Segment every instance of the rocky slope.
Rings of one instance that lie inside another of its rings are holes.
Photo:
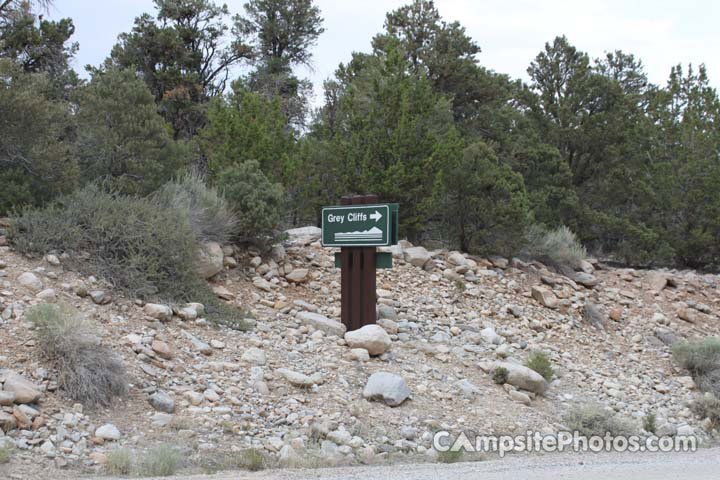
[[[299,464],[310,455],[328,463],[383,462],[387,459],[432,460],[431,440],[434,430],[524,434],[529,429],[551,434],[563,428],[561,416],[572,403],[593,400],[640,421],[647,413],[656,412],[661,433],[692,432],[709,439],[705,424],[690,413],[687,403],[699,394],[689,376],[674,365],[667,346],[677,339],[719,335],[720,277],[687,271],[664,272],[606,268],[588,263],[571,279],[550,271],[541,264],[494,258],[471,258],[457,252],[431,251],[402,242],[393,248],[394,268],[378,271],[378,326],[345,336],[339,317],[340,274],[333,264],[332,251],[317,244],[318,230],[310,227],[291,231],[288,241],[265,257],[225,246],[222,258],[223,271],[210,279],[219,297],[253,313],[254,329],[246,333],[212,325],[203,318],[202,305],[149,305],[114,294],[110,286],[64,269],[62,255],[49,255],[41,261],[25,258],[0,245],[0,385],[0,443],[14,443],[17,452],[6,469],[14,479],[29,477],[44,469],[100,471],[109,451],[124,446],[137,451],[165,441],[185,446],[191,459],[254,446],[275,457],[280,464]],[[23,315],[34,304],[59,301],[72,304],[97,325],[98,335],[122,357],[133,380],[129,397],[109,409],[89,411],[67,399],[57,387],[57,375],[39,355],[34,332]],[[519,366],[506,386],[495,385],[489,372],[500,361],[514,369],[535,349],[549,352],[557,375],[549,386]]]

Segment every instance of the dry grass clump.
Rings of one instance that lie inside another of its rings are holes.
[[[575,404],[563,417],[563,421],[566,427],[571,431],[576,431],[587,437],[596,436],[604,436],[607,432],[614,436],[629,435],[636,433],[636,429],[629,420],[625,419],[595,403]]]
[[[111,349],[101,344],[98,338],[94,336],[91,324],[78,312],[67,305],[40,304],[29,310],[26,316],[36,328],[40,347],[44,355],[55,367],[59,373],[59,386],[74,400],[80,402],[89,407],[109,406],[115,398],[126,396],[128,392],[128,378],[123,364]]]
[[[524,255],[566,272],[578,269],[581,261],[588,257],[585,249],[580,243],[576,236],[569,228],[562,226],[553,230],[548,230],[538,225],[531,225],[526,232],[526,244],[523,250]]]

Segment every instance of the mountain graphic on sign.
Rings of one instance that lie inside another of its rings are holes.
[[[361,231],[336,233],[334,236],[336,241],[341,240],[371,240],[382,239],[383,235],[382,230],[376,227],[373,227],[365,231]]]

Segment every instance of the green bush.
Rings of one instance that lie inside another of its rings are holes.
[[[643,418],[643,429],[648,432],[655,434],[657,427],[657,418],[655,413],[650,413]]]
[[[249,160],[242,163],[227,167],[220,171],[215,180],[216,185],[223,191],[228,202],[239,217],[236,236],[239,241],[261,244],[265,244],[272,240],[276,231],[280,225],[283,200],[283,190],[280,184],[273,183],[264,175],[256,161]]]
[[[238,218],[229,206],[224,196],[216,189],[207,185],[202,175],[196,171],[191,171],[182,175],[175,180],[164,185],[155,195],[158,202],[167,209],[177,208],[188,218],[190,227],[200,241],[215,241],[221,243],[226,243],[231,239],[237,228]]]
[[[509,371],[505,367],[498,367],[493,371],[492,378],[495,384],[502,385],[508,382]]]
[[[462,459],[463,455],[463,450],[448,450],[446,451],[438,452],[438,462],[443,463],[454,463],[458,462]]]
[[[79,313],[66,305],[39,304],[27,312],[26,317],[36,328],[40,347],[45,357],[53,363],[59,372],[59,385],[72,399],[90,407],[110,405],[115,397],[127,396],[128,390],[128,379],[122,362],[108,347],[101,345],[99,341],[92,333],[92,327]]]
[[[0,465],[9,463],[15,451],[14,445],[9,441],[0,442]]]
[[[159,445],[149,450],[145,455],[140,466],[140,472],[142,476],[146,476],[157,477],[174,475],[177,471],[184,464],[185,454],[179,449],[171,445]]]
[[[607,433],[616,436],[634,434],[636,430],[630,422],[609,411],[594,403],[586,403],[572,406],[563,416],[563,421],[566,427],[572,432],[576,431],[583,435],[588,437],[595,436],[603,436]]]
[[[681,366],[689,371],[696,378],[706,375],[715,370],[720,369],[720,338],[716,337],[709,337],[699,341],[684,341],[676,342],[672,348],[673,357]]]
[[[525,365],[529,368],[540,374],[546,381],[550,382],[554,376],[554,371],[552,367],[550,359],[547,353],[537,351],[539,352],[532,352],[528,358]]]
[[[709,419],[711,423],[711,428],[716,429],[720,427],[720,401],[716,396],[711,393],[706,393],[706,394],[692,402],[690,406],[691,410],[701,419]]]
[[[187,210],[166,205],[155,197],[134,197],[101,190],[96,186],[90,185],[69,195],[61,197],[43,209],[27,209],[10,221],[9,239],[18,251],[28,254],[43,255],[52,250],[69,253],[69,257],[64,264],[84,274],[100,277],[127,294],[145,300],[180,302],[194,301],[204,303],[209,319],[243,330],[242,313],[219,301],[206,283],[196,272],[197,256],[200,240],[193,229]]]
[[[562,226],[554,230],[547,230],[543,227],[538,225],[531,225],[526,232],[526,244],[523,250],[524,255],[533,259],[538,260],[558,269],[563,270],[574,270],[578,268],[581,261],[587,257],[587,253],[578,240],[575,234],[566,227]]]
[[[106,468],[109,474],[114,475],[130,475],[132,468],[132,452],[126,448],[119,448],[108,452]]]

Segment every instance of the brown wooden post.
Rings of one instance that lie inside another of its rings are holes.
[[[376,323],[376,247],[341,247],[341,320],[349,331],[358,329],[365,325]],[[374,195],[356,195],[341,197],[341,205],[371,204],[378,203],[378,197]]]

